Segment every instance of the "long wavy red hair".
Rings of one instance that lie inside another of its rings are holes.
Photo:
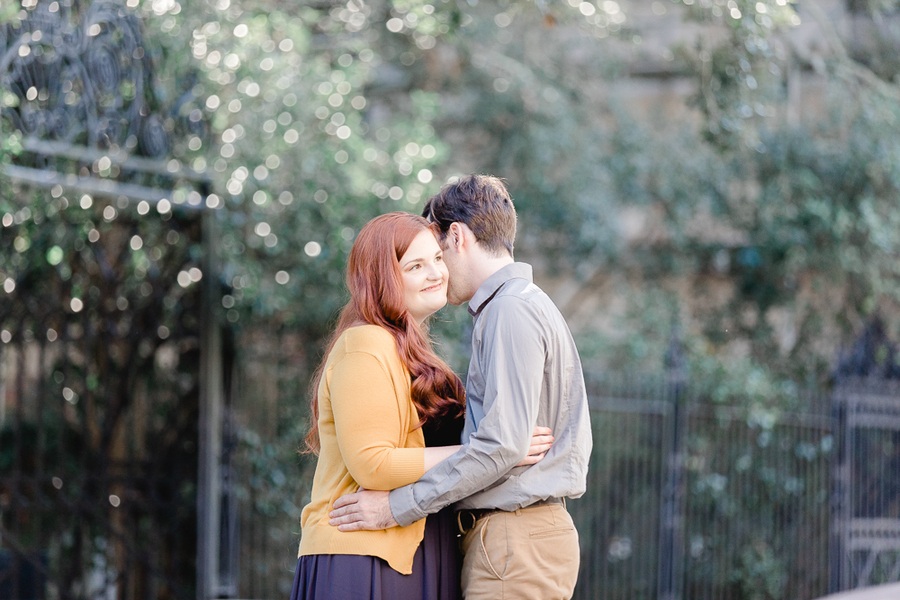
[[[313,377],[310,396],[310,427],[305,439],[307,452],[317,453],[320,447],[318,431],[318,391],[326,360],[336,341],[347,328],[364,323],[382,326],[394,335],[401,360],[411,375],[412,399],[420,418],[419,425],[440,417],[456,417],[465,413],[465,392],[461,380],[435,352],[428,332],[411,317],[406,306],[399,261],[417,235],[423,231],[436,232],[433,225],[422,217],[404,212],[392,212],[380,216],[368,222],[359,233],[350,252],[345,280],[350,293],[350,300],[342,309],[337,324],[326,345],[326,352]]]

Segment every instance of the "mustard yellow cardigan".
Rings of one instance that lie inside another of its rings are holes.
[[[318,392],[320,451],[312,485],[311,502],[302,510],[299,555],[332,554],[368,555],[382,558],[394,569],[403,574],[411,574],[414,554],[424,535],[425,519],[418,521],[409,526],[377,531],[342,532],[328,523],[328,515],[336,498],[361,488],[375,490],[391,490],[416,481],[424,474],[424,438],[410,394],[410,375],[401,362],[393,335],[376,325],[361,325],[347,330],[339,337],[327,358]]]

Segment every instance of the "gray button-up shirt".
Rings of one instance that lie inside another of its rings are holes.
[[[390,492],[390,506],[395,519],[400,525],[407,525],[458,501],[458,508],[496,508],[511,511],[551,497],[579,497],[585,492],[587,468],[592,445],[589,410],[579,355],[565,320],[551,299],[533,282],[531,265],[515,262],[501,269],[482,284],[469,303],[469,311],[474,317],[471,360],[467,377],[467,410],[462,449],[424,474],[417,482]],[[514,467],[527,454],[534,425],[551,426],[556,441],[543,460],[530,467]]]

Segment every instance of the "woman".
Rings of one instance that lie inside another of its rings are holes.
[[[343,309],[313,383],[312,416],[307,446],[318,455],[310,502],[301,515],[302,537],[291,600],[332,598],[361,599],[425,598],[432,600],[459,598],[459,562],[454,518],[449,509],[408,526],[378,531],[341,532],[329,524],[328,514],[335,499],[358,488],[389,490],[414,482],[431,467],[457,450],[464,417],[464,388],[458,376],[435,354],[425,327],[426,319],[446,304],[448,273],[435,235],[426,219],[399,211],[377,217],[362,228],[351,250],[346,275],[351,298]],[[523,464],[532,464],[541,458],[547,446],[535,442]]]

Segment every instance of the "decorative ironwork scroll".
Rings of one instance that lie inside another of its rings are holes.
[[[25,137],[102,149],[121,149],[132,155],[162,159],[170,154],[174,134],[203,133],[202,110],[190,106],[190,89],[172,106],[163,106],[154,92],[152,63],[146,51],[139,16],[121,2],[102,0],[86,3],[79,0],[39,1],[23,2],[22,13],[25,17],[16,24],[0,28],[0,87],[7,95],[2,113]]]

